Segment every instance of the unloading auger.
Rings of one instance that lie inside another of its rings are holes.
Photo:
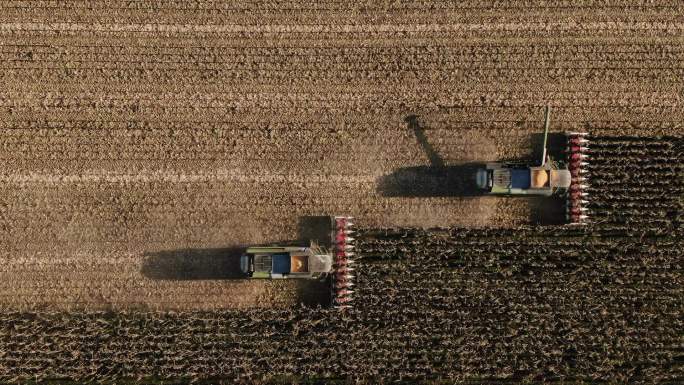
[[[476,172],[476,183],[478,188],[486,194],[497,195],[528,196],[554,196],[565,197],[566,217],[567,222],[571,224],[586,224],[590,219],[588,192],[589,185],[587,167],[589,160],[589,141],[587,133],[571,132],[565,132],[566,144],[566,160],[555,161],[548,153],[547,146],[548,133],[550,124],[550,106],[545,108],[545,122],[543,152],[540,166],[500,162],[492,162],[488,163]]]

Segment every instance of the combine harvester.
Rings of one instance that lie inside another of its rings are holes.
[[[550,106],[545,108],[545,123],[543,152],[540,166],[535,166],[496,162],[486,164],[485,168],[479,169],[476,174],[476,185],[487,194],[497,195],[532,196],[561,196],[566,198],[566,218],[569,223],[576,224],[585,224],[589,221],[588,198],[588,188],[586,168],[588,164],[588,141],[587,134],[574,132],[566,133],[566,162],[554,161],[547,153],[547,143],[550,120]]]
[[[354,254],[353,222],[351,217],[330,217],[330,244],[323,246],[314,241],[310,241],[310,246],[253,246],[246,249],[240,260],[241,271],[249,278],[260,279],[318,279],[328,281],[330,285],[332,306],[342,309],[351,307],[353,279],[351,266],[354,262],[351,258]]]

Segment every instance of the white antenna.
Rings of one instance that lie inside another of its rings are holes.
[[[543,152],[542,158],[541,165],[544,166],[546,162],[547,152],[547,142],[548,132],[550,124],[550,116],[551,108],[548,104],[545,108],[545,129],[544,133]]]

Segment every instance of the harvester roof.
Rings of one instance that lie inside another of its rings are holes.
[[[568,188],[571,183],[571,174],[569,170],[550,170],[551,178],[551,186],[553,187]]]
[[[308,257],[308,269],[312,272],[330,272],[332,269],[332,258],[330,255],[316,254]]]

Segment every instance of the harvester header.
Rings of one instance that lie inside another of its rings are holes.
[[[351,289],[353,285],[353,269],[351,266],[354,262],[352,258],[354,256],[355,240],[352,236],[354,234],[352,217],[335,217],[333,226],[334,232],[334,262],[331,280],[332,296],[332,306],[340,308],[348,308],[351,304],[353,291]]]
[[[570,223],[579,224],[586,224],[589,219],[589,211],[588,207],[589,201],[588,184],[589,174],[587,167],[589,164],[589,141],[587,133],[575,132],[566,132],[567,144],[566,150],[567,158],[567,166],[571,176],[571,184],[567,195],[566,210],[566,218]]]

